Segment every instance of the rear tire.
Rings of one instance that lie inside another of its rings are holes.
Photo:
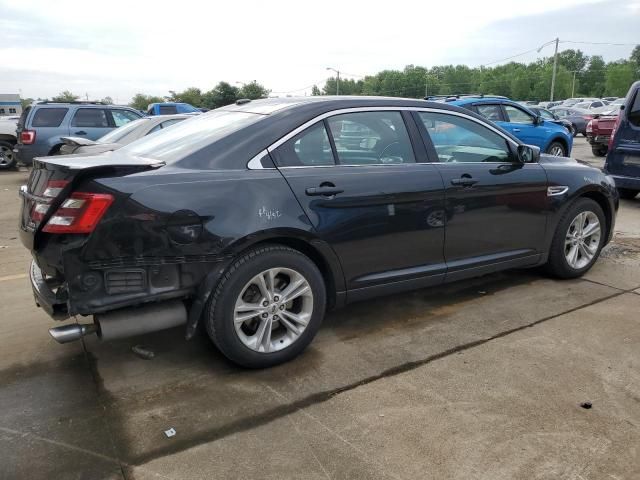
[[[598,146],[592,146],[592,153],[596,156],[603,157],[607,155],[608,148],[609,147],[600,145]]]
[[[15,168],[17,165],[17,159],[13,151],[14,146],[10,143],[5,141],[0,141],[0,171],[9,170]]]
[[[640,191],[630,189],[622,188],[618,188],[618,191],[620,198],[630,200],[635,198],[639,192]]]
[[[558,224],[551,244],[548,261],[545,267],[550,274],[558,278],[566,279],[580,277],[590,269],[598,258],[606,238],[606,220],[603,210],[595,201],[588,198],[578,198],[565,212]],[[581,239],[581,235],[591,232],[591,234]]]
[[[305,349],[317,333],[325,313],[326,289],[322,275],[315,264],[307,257],[296,250],[280,245],[267,245],[250,250],[234,261],[222,277],[206,308],[205,325],[212,341],[229,360],[247,368],[267,368],[293,359]]]

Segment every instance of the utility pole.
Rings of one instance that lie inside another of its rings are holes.
[[[578,71],[573,71],[572,91],[571,96],[573,98],[575,94],[575,87],[576,75]]]
[[[555,38],[555,49],[554,58],[553,69],[551,86],[550,101],[554,101],[554,94],[557,68],[558,52],[559,38]]]
[[[326,70],[330,70],[335,72],[336,74],[336,95],[339,95],[339,89],[340,75],[340,71],[336,69],[331,67],[327,67]]]

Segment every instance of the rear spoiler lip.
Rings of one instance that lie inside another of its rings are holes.
[[[108,151],[103,154],[90,156],[74,155],[63,155],[44,157],[34,157],[34,167],[37,162],[41,168],[45,168],[49,165],[64,169],[73,171],[86,170],[104,167],[141,167],[158,168],[163,166],[167,163],[159,160],[141,157],[131,156],[122,156],[118,155],[115,159]]]
[[[72,146],[85,146],[99,144],[100,142],[80,137],[59,137],[64,144]]]

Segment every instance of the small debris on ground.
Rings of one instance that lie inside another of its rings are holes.
[[[172,437],[176,435],[176,431],[174,428],[170,428],[170,429],[164,431],[164,433],[168,438]]]
[[[592,403],[588,401],[580,404],[581,407],[585,409],[591,409],[592,407]]]
[[[131,350],[134,354],[143,359],[149,360],[154,358],[155,357],[155,353],[153,351],[146,347],[142,345],[134,345]]]
[[[482,295],[488,294],[487,293],[487,292],[483,290],[479,290],[478,293]]]
[[[379,414],[379,417],[383,417],[386,415],[383,414]]]

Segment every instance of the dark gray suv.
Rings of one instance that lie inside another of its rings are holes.
[[[75,136],[93,140],[101,137],[113,129],[142,117],[141,113],[127,106],[108,105],[97,102],[70,102],[66,103],[48,102],[42,102],[26,107],[19,120],[17,127],[17,137],[18,141],[14,148],[18,161],[28,166],[32,164],[34,157],[54,155],[58,152],[63,142],[61,137]]]

